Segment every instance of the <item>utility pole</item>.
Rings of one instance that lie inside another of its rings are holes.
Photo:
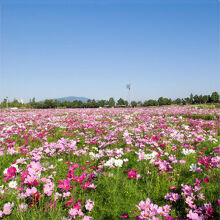
[[[130,106],[130,96],[131,84],[127,84],[126,87],[128,90],[128,106]]]
[[[8,110],[8,97],[6,97],[6,107]]]

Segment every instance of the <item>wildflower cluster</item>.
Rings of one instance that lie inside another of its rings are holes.
[[[220,150],[219,146],[220,142],[218,128],[220,109],[196,109],[185,106],[183,107],[163,107],[127,109],[55,109],[33,110],[5,110],[0,113],[0,219],[39,219],[81,219],[85,220],[98,219],[164,219],[168,220],[181,219],[219,219],[220,215],[219,182]]]

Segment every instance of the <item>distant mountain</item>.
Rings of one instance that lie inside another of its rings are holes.
[[[61,102],[66,101],[70,101],[71,102],[77,100],[78,101],[87,102],[88,98],[84,97],[69,96],[68,97],[56,98],[52,99],[55,100],[57,100]]]

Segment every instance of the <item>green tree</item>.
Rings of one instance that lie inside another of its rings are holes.
[[[113,97],[111,97],[108,102],[108,104],[110,107],[114,107],[115,105],[115,101]]]
[[[137,106],[137,102],[135,101],[131,101],[131,105],[132,107],[136,107]]]
[[[158,101],[156,100],[151,99],[149,100],[144,101],[144,104],[143,105],[147,107],[148,106],[157,106],[158,105]]]
[[[137,106],[141,106],[139,107],[143,106],[143,105],[142,101],[138,101],[137,104]]]
[[[172,102],[175,104],[180,105],[182,104],[182,100],[179,98],[178,98]]]
[[[105,103],[105,100],[99,100],[98,103],[99,108],[100,107],[104,107]]]
[[[199,96],[198,95],[194,95],[193,100],[193,104],[199,104]]]
[[[127,100],[124,101],[126,107],[128,107],[128,105],[129,105]]]
[[[7,106],[7,99],[5,98],[2,103],[3,104],[1,104],[3,108],[6,108]]]
[[[182,99],[181,101],[183,105],[186,105],[187,104],[186,99]]]
[[[211,95],[211,102],[214,102],[215,103],[219,101],[219,96],[218,92],[213,92]]]
[[[185,97],[187,98],[184,98],[184,100],[186,104],[190,104],[191,101],[189,97]]]
[[[19,103],[17,99],[14,99],[13,101],[9,103],[9,107],[21,107],[22,105],[23,104]]]
[[[199,98],[199,102],[200,104],[203,103],[203,95],[199,95],[198,98]]]
[[[55,104],[53,100],[51,99],[46,99],[43,103],[43,108],[55,108]]]
[[[163,97],[159,97],[158,100],[158,102],[159,106],[165,105],[164,104],[164,98]]]
[[[202,103],[207,103],[208,101],[208,95],[204,95],[203,97],[202,95]]]
[[[193,104],[193,94],[191,92],[189,99],[189,104]]]
[[[125,105],[125,100],[121,98],[117,101],[117,105]]]

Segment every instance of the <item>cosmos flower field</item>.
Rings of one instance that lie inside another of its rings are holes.
[[[0,117],[0,218],[7,219],[62,219],[107,220],[116,219],[194,219],[220,219],[220,175],[219,171],[220,163],[220,152],[219,109],[199,109],[187,107],[158,107],[156,108],[104,109],[58,109],[1,111]]]

